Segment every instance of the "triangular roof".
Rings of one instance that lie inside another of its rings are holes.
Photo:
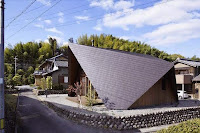
[[[62,53],[58,55],[51,58],[47,59],[40,65],[38,66],[40,67],[44,65],[44,64],[48,62],[51,63],[55,61],[56,61],[56,59],[60,57],[63,57],[67,59],[69,58],[67,57]]]
[[[99,96],[104,102],[107,108],[118,109],[127,109],[138,99],[156,83],[160,79],[173,67],[173,63],[168,62],[158,58],[153,57],[149,55],[145,55],[136,53],[133,53],[116,50],[111,50],[82,45],[74,44],[69,44],[70,49],[76,58],[82,68],[86,74],[96,90]]]
[[[200,65],[200,61],[197,61],[186,59],[177,58],[174,62],[174,64],[180,63],[193,67],[199,67]]]

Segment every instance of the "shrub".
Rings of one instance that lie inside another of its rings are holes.
[[[52,89],[52,77],[50,76],[49,75],[46,79],[46,85],[47,89]]]
[[[39,86],[39,87],[36,88],[39,90],[43,89]]]
[[[28,76],[28,84],[34,84],[35,80],[34,76],[32,74]]]
[[[14,85],[22,85],[22,83],[21,78],[22,80],[21,75],[17,74],[16,74],[12,79],[14,83]]]
[[[194,120],[190,120],[186,121],[174,126],[170,126],[169,128],[160,130],[161,131],[157,131],[157,133],[199,133],[200,131],[200,125],[199,127],[200,123],[200,119],[192,119]]]
[[[45,90],[46,86],[46,79],[45,78],[41,78],[41,86],[42,90]]]

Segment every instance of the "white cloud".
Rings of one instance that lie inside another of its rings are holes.
[[[45,25],[39,24],[34,24],[34,26],[38,28],[42,28],[43,30],[44,26]]]
[[[57,40],[57,43],[61,46],[67,43],[66,42],[64,39],[64,38],[57,36],[48,35],[47,38],[51,37]],[[45,42],[48,42],[48,39],[46,39]]]
[[[94,27],[92,28],[98,31],[102,31],[102,23],[101,25],[102,21],[103,20],[98,20],[97,23],[98,24]]]
[[[93,0],[92,2],[91,0],[90,6],[94,7],[95,6],[101,7],[105,9],[113,8],[112,7],[114,2],[112,1],[114,0]]]
[[[61,17],[65,15],[64,14],[63,12],[59,12],[58,15],[59,16]]]
[[[53,22],[50,20],[45,20],[43,21],[47,24],[51,24]]]
[[[76,21],[77,24],[80,24],[80,21]]]
[[[63,35],[63,32],[62,32],[58,30],[54,27],[53,28],[49,28],[45,29],[46,31],[56,33],[62,35]]]
[[[144,9],[137,9],[135,10],[131,8],[122,11],[118,11],[114,13],[110,13],[105,15],[104,18],[104,25],[108,27],[120,27],[124,29],[130,25],[133,25],[137,27],[141,27],[147,25],[153,26],[157,25],[166,24],[170,23],[183,21],[187,19],[191,19],[192,18],[197,17],[200,15],[194,10],[199,10],[200,8],[200,1],[198,0],[192,0],[194,1],[186,0],[175,0],[166,2],[163,0],[162,2],[156,3],[152,6]]]
[[[155,3],[151,6],[146,8],[135,9],[131,8],[134,7],[134,1],[126,1],[122,0],[118,1],[110,0],[107,1],[103,0],[93,0],[89,6],[98,6],[104,9],[113,9],[115,12],[105,14],[102,20],[101,26],[105,27],[114,28],[120,28],[124,30],[133,30],[133,28],[145,28],[148,26],[150,30],[152,26],[155,30],[144,34],[144,35],[136,37],[148,42],[153,45],[157,44],[158,45],[168,45],[183,42],[195,38],[200,38],[200,29],[198,25],[200,21],[200,0],[163,0]],[[95,28],[99,28],[97,24]]]
[[[144,39],[146,39],[150,44],[157,45],[166,45],[178,43],[186,41],[192,39],[196,38],[200,38],[200,20],[198,19],[192,19],[187,21],[178,23],[173,23],[161,26],[157,29],[151,32],[144,34]]]
[[[58,22],[60,23],[64,23],[64,13],[63,12],[59,12],[58,15],[59,17]]]
[[[126,1],[127,0],[122,0],[115,2],[113,1],[115,0],[92,0],[90,4],[91,7],[96,7],[94,6],[99,7],[100,7],[107,10],[109,9],[116,10],[126,9],[134,6],[134,0],[130,0]]]
[[[99,25],[97,25],[94,27],[93,28],[98,31],[102,31],[102,27]]]
[[[36,0],[39,2],[44,5],[49,6],[51,6],[51,1],[49,0]]]
[[[89,20],[89,16],[75,16],[75,19],[80,20],[85,20],[85,21]]]
[[[58,21],[60,23],[64,23],[64,18],[59,18]]]

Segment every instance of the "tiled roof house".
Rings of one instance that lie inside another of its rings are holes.
[[[63,87],[67,88],[68,84],[68,57],[67,57],[62,54],[61,54],[54,57],[47,59],[39,66],[39,70],[34,72],[35,80],[35,85],[40,86],[41,84],[41,78],[44,77],[50,76],[52,77],[53,85],[56,86],[62,85]]]

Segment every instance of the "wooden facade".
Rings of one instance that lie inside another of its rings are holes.
[[[82,89],[81,94],[82,96],[86,96],[89,93],[93,93],[97,98],[98,96],[98,95],[93,86],[92,85],[91,81],[89,79],[82,68],[81,67],[77,60],[70,49],[68,50],[69,54],[69,58],[68,63],[70,64],[69,67],[69,76],[68,74],[69,78],[68,80],[69,85],[75,86],[74,85],[74,83],[78,82],[80,83],[81,81],[82,85]]]
[[[133,104],[130,108],[137,108],[151,106],[159,105],[164,104],[171,104],[178,101],[178,98],[176,94],[176,84],[175,86],[176,80],[175,82],[174,68],[173,68],[163,77],[155,84],[145,93],[134,103]]]

